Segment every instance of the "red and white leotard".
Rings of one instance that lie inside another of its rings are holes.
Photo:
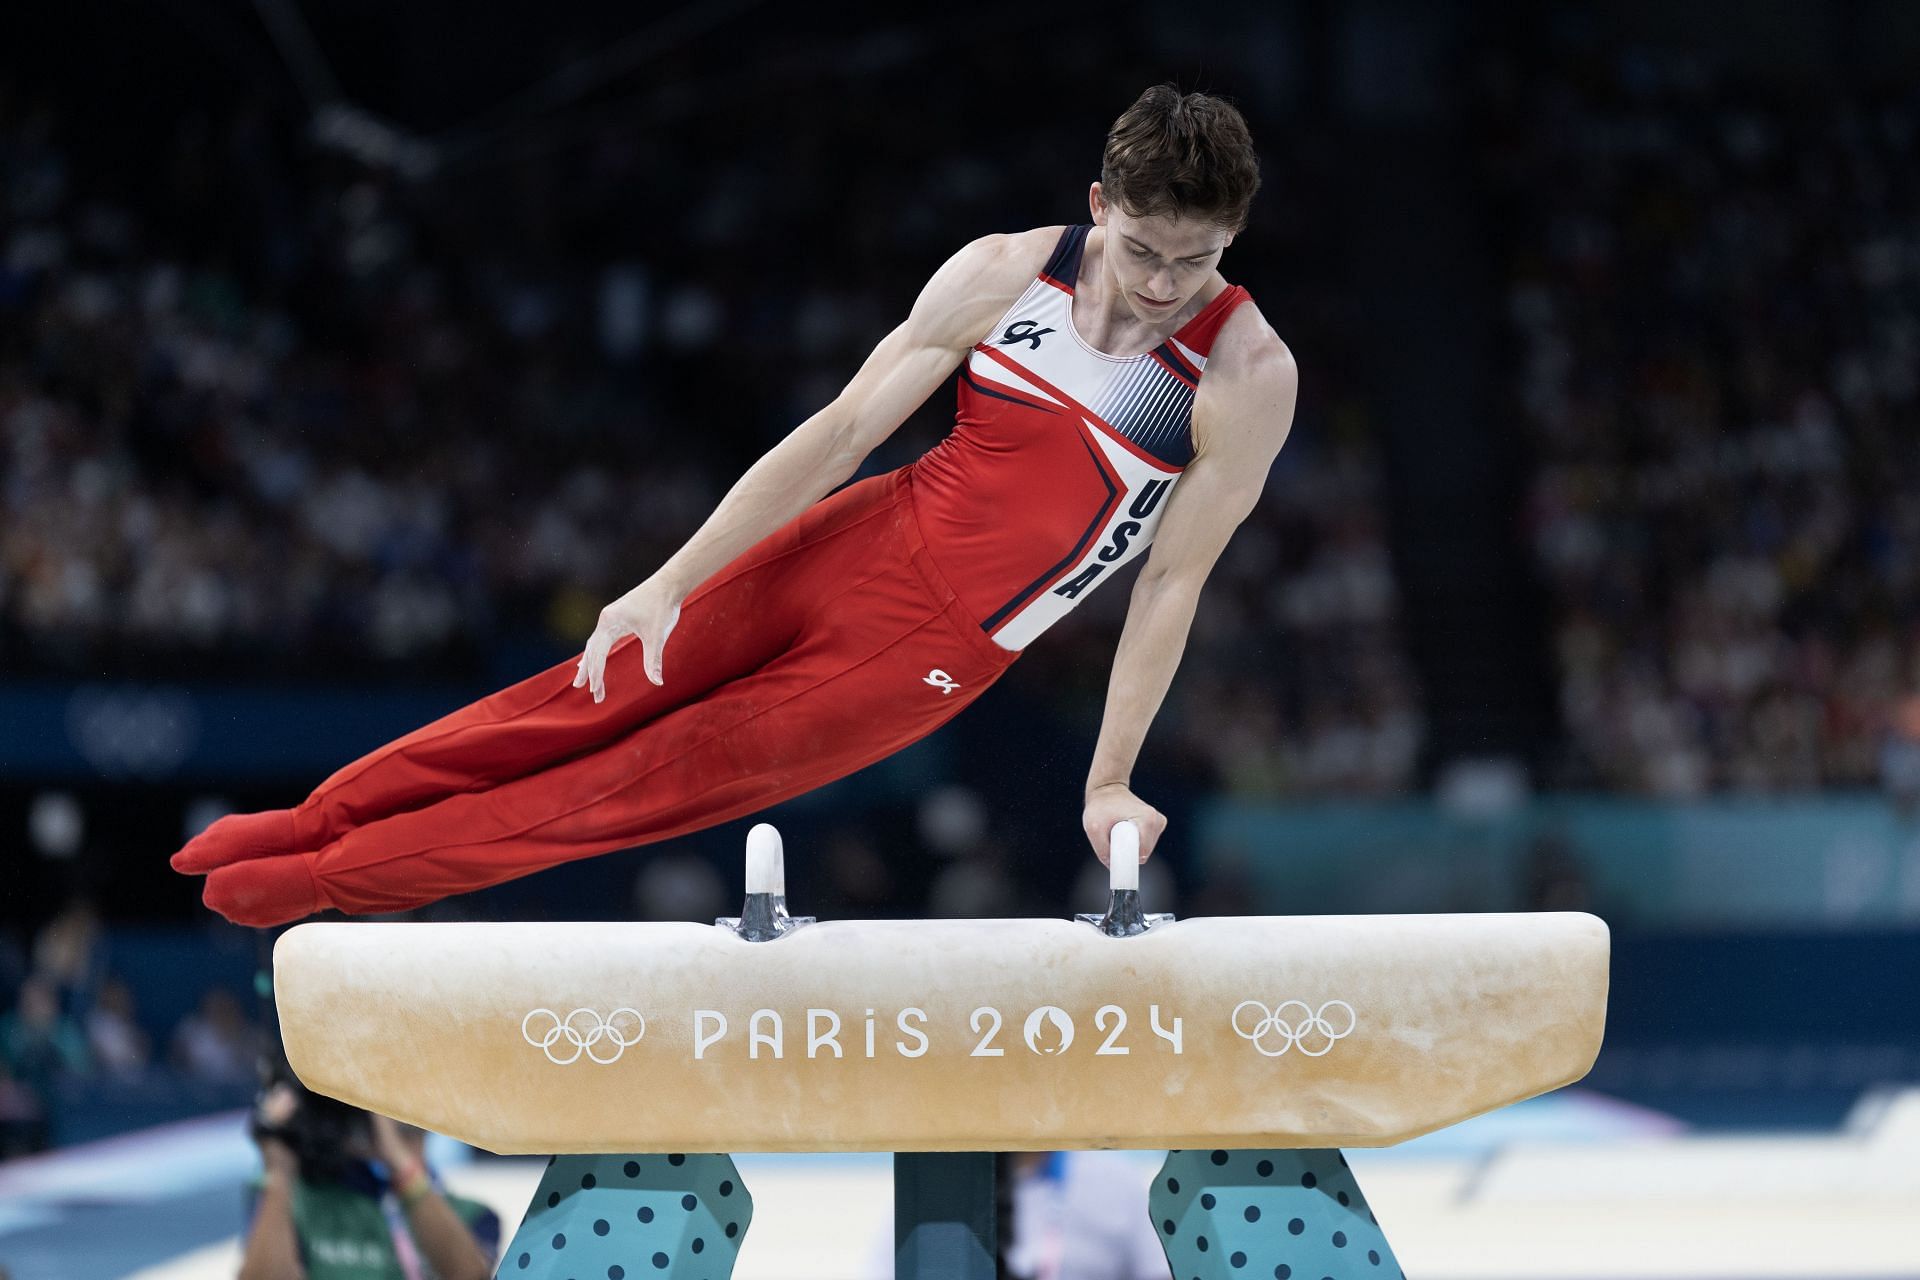
[[[1095,350],[1079,337],[1071,318],[1072,300],[1089,226],[1067,227],[1043,271],[971,353],[961,373],[956,428],[911,466],[914,503],[927,550],[960,600],[999,646],[1020,650],[1151,543],[1171,489],[1192,457],[1190,422],[1195,393],[1220,326],[1249,293],[1237,285],[1224,289],[1166,342],[1139,357],[1117,358]]]
[[[174,869],[206,877],[205,902],[230,920],[265,927],[331,907],[358,914],[404,910],[595,854],[664,840],[756,812],[879,761],[949,722],[1013,665],[1023,647],[1151,541],[1171,490],[1192,455],[1189,426],[1195,390],[1219,327],[1247,293],[1228,287],[1165,343],[1133,359],[1094,352],[1075,334],[1069,309],[1088,227],[1066,230],[1046,268],[966,360],[955,430],[916,462],[844,486],[756,542],[685,598],[658,686],[642,672],[643,644],[616,645],[609,655],[604,699],[576,687],[572,656],[380,747],[336,771],[295,808],[228,816],[175,854]]]

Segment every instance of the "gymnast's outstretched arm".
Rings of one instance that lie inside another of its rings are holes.
[[[747,471],[688,542],[648,579],[604,608],[578,666],[574,686],[588,688],[596,702],[603,700],[606,659],[615,642],[628,634],[640,637],[648,679],[664,684],[662,650],[686,596],[719,569],[851,478],[869,453],[937,389],[1003,311],[1024,290],[1059,233],[1059,227],[983,238],[966,245],[938,270],[923,289],[906,320],[882,340],[839,396],[788,434]]]
[[[1221,332],[1196,395],[1193,416],[1195,455],[1174,487],[1147,560],[1132,590],[1127,619],[1116,651],[1102,723],[1086,786],[1082,826],[1101,862],[1108,862],[1107,837],[1115,823],[1132,818],[1141,828],[1141,858],[1149,856],[1166,823],[1165,817],[1132,793],[1130,779],[1138,752],[1181,658],[1202,585],[1233,532],[1259,500],[1270,465],[1290,432],[1297,390],[1297,370],[1290,352],[1252,305],[1240,307]]]

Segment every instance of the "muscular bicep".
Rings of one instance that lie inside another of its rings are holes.
[[[862,458],[886,438],[943,383],[995,320],[1018,296],[1037,269],[1036,252],[1044,252],[1045,239],[1028,234],[988,237],[972,242],[949,259],[925,285],[907,318],[878,344],[835,402],[835,413],[846,449]]]
[[[896,328],[879,343],[834,403],[845,450],[862,459],[891,435],[943,382],[965,356],[966,347],[955,349],[917,332],[911,317]]]
[[[1142,572],[1141,582],[1181,584],[1197,592],[1239,524],[1251,512],[1262,491],[1267,467],[1239,465],[1224,455],[1212,454],[1194,458],[1173,488]]]

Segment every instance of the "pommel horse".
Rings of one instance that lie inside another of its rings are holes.
[[[1602,1042],[1610,939],[1602,921],[1582,913],[1313,917],[1228,917],[1179,921],[1141,911],[1137,829],[1128,821],[1113,828],[1112,899],[1106,915],[1056,919],[816,922],[787,915],[781,838],[765,823],[748,835],[746,901],[740,918],[698,923],[305,924],[283,934],[274,951],[275,992],[288,1061],[307,1087],[503,1154],[555,1153],[497,1275],[530,1280],[727,1280],[753,1212],[731,1157],[717,1152],[895,1152],[896,1273],[903,1280],[991,1280],[995,1271],[993,1151],[1173,1147],[1152,1185],[1148,1208],[1177,1280],[1389,1278],[1403,1274],[1339,1148],[1386,1146],[1572,1082],[1587,1074]]]

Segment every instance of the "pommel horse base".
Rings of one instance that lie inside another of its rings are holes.
[[[1113,829],[1113,904],[1102,918],[818,923],[787,916],[779,835],[764,823],[749,833],[747,900],[741,918],[700,924],[308,924],[286,932],[275,947],[275,992],[289,1062],[310,1089],[503,1153],[555,1155],[497,1274],[534,1280],[726,1280],[752,1218],[752,1202],[730,1158],[713,1152],[894,1151],[897,1273],[904,1280],[990,1280],[996,1272],[992,1151],[1173,1147],[1152,1186],[1148,1207],[1176,1279],[1400,1277],[1400,1268],[1338,1147],[1389,1145],[1581,1079],[1599,1051],[1608,988],[1607,927],[1588,914],[1173,919],[1140,911],[1137,830],[1125,822]]]

